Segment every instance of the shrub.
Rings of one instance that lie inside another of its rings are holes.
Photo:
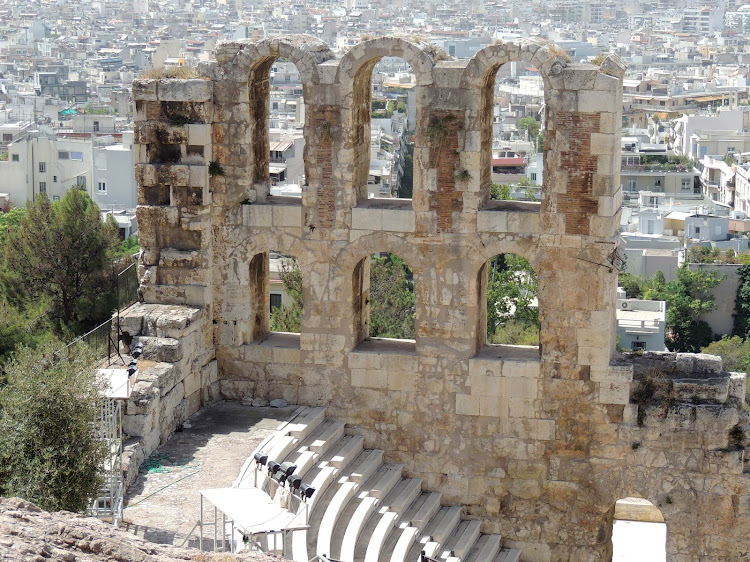
[[[63,352],[57,361],[52,360],[58,345],[47,343],[35,351],[23,347],[16,353],[6,369],[7,383],[0,391],[0,496],[19,496],[47,510],[83,511],[101,487],[100,468],[107,452],[103,442],[97,439],[96,430],[98,390],[92,365],[91,354],[81,346],[69,353]]]

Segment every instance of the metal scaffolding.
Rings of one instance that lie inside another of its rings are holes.
[[[88,515],[100,518],[111,519],[113,525],[118,527],[122,518],[124,490],[122,456],[123,452],[122,423],[122,404],[130,395],[130,388],[128,371],[124,369],[99,369],[97,374],[101,387],[101,396],[98,402],[99,414],[97,422],[97,430],[98,438],[104,442],[108,452],[102,466],[103,484],[97,497],[93,498],[87,510]]]

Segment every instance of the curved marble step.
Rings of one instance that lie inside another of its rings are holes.
[[[383,464],[383,451],[363,449],[364,440],[361,435],[346,435],[344,422],[325,419],[325,409],[318,407],[299,407],[289,421],[255,450],[268,453],[269,459],[280,463],[287,461],[296,465],[296,473],[317,490],[305,506],[300,498],[293,497],[293,505],[303,521],[306,506],[309,524],[307,529],[286,534],[284,542],[286,556],[298,562],[307,562],[315,554],[322,554],[344,562],[418,562],[422,552],[434,559],[443,562],[518,562],[521,553],[516,549],[502,548],[501,536],[480,534],[480,521],[461,520],[461,506],[441,506],[441,493],[422,491],[422,480],[418,478],[402,478],[402,465]],[[233,486],[252,486],[256,479],[254,461],[251,455]],[[257,477],[261,488],[270,489],[271,483],[265,471],[258,471]]]

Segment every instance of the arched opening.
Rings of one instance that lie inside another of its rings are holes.
[[[649,501],[641,498],[629,497],[618,500],[614,507],[614,517],[612,533],[613,562],[665,562],[667,558],[666,553],[667,528],[661,511]],[[671,497],[667,495],[667,501],[671,501]]]
[[[301,329],[303,303],[302,280],[301,272],[296,258],[272,250],[269,254],[269,324],[270,332],[300,333]]]
[[[403,59],[396,57],[383,57],[375,66],[372,73],[370,128],[370,161],[367,186],[367,198],[378,198],[411,199],[413,187],[413,158],[414,152],[413,133],[416,120],[416,79],[410,65]]]
[[[415,313],[416,309],[413,273],[408,264],[395,253],[380,252],[365,257],[355,266],[353,280],[355,332],[358,344],[365,340],[390,339],[402,340],[413,344],[415,333]]]
[[[296,258],[276,250],[256,254],[249,263],[249,281],[251,317],[249,341],[262,341],[275,334],[288,334],[298,344],[301,329],[303,302],[302,287],[302,275]]]
[[[543,171],[543,146],[544,132],[541,114],[544,100],[544,86],[539,70],[522,61],[514,61],[498,66],[491,84],[492,92],[492,108],[490,174],[491,187],[490,198],[497,200],[522,200],[535,202],[540,200]]]
[[[526,258],[510,253],[494,255],[486,263],[480,275],[480,282],[483,288],[482,294],[486,296],[486,313],[484,327],[485,343],[489,345],[517,345],[538,346],[540,325],[539,320],[537,275]]]
[[[272,196],[301,197],[301,187],[306,181],[304,125],[306,120],[302,80],[295,64],[286,59],[269,57],[257,64],[250,77],[250,108],[255,139],[252,149],[255,164],[253,182],[263,187],[262,192]]]
[[[417,88],[415,75],[409,63],[398,57],[382,57],[371,60],[358,70],[354,86],[354,143],[358,148],[355,152],[355,173],[354,182],[358,203],[366,203],[369,199],[400,200],[410,200],[413,192],[413,157],[414,151],[413,132],[417,120],[416,93]]]

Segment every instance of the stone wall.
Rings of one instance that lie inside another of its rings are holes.
[[[205,80],[137,80],[135,84],[142,290],[145,303],[195,310],[205,339],[184,377],[215,363],[218,380],[201,376],[202,398],[282,397],[292,403],[328,406],[328,412],[365,436],[366,446],[380,448],[448,502],[467,505],[468,516],[483,519],[483,531],[501,533],[508,544],[524,549],[523,560],[607,560],[610,556],[614,502],[625,497],[643,497],[661,508],[667,525],[670,560],[739,560],[750,551],[750,507],[741,428],[749,423],[742,406],[744,379],[722,374],[714,361],[660,357],[642,382],[637,368],[615,357],[615,261],[620,208],[619,157],[623,65],[612,55],[600,66],[568,63],[559,47],[537,40],[490,45],[467,61],[451,60],[430,44],[389,37],[362,42],[337,61],[326,45],[308,36],[290,36],[256,42],[228,42],[217,47],[217,62],[200,68]],[[489,201],[489,160],[491,156],[492,88],[498,67],[510,61],[524,61],[540,69],[545,85],[545,172],[541,203]],[[402,56],[415,72],[417,106],[413,200],[366,200],[369,145],[370,76],[375,63],[383,56]],[[279,56],[295,63],[302,79],[306,106],[305,141],[306,182],[301,199],[269,196],[267,130],[269,68]],[[537,272],[541,329],[539,349],[485,345],[487,259],[508,251],[526,258]],[[368,339],[369,255],[381,251],[398,254],[413,270],[416,301],[416,341]],[[301,334],[269,333],[268,254],[272,249],[297,257],[303,277],[304,309]],[[675,382],[672,374],[696,372]]]
[[[202,406],[219,398],[218,366],[214,356],[211,325],[205,320],[205,314],[201,309],[189,307],[137,303],[121,313],[119,321],[123,352],[127,353],[137,344],[143,345],[143,352],[138,362],[139,370],[123,414],[123,431],[126,435],[124,465],[126,485],[131,484],[137,476],[141,462],[169,437],[185,420]]]

